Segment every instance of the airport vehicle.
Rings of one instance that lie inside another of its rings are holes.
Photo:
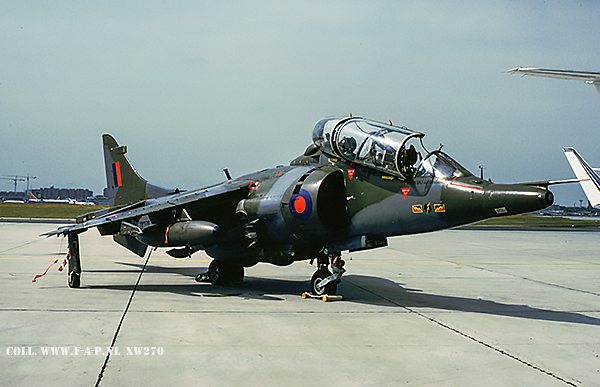
[[[167,254],[182,259],[202,249],[213,259],[206,273],[200,273],[196,279],[220,285],[244,280],[244,268],[263,262],[284,266],[300,260],[316,260],[316,270],[311,279],[312,293],[334,295],[345,270],[341,252],[365,250],[386,246],[388,237],[441,230],[498,216],[512,215],[543,209],[553,203],[553,195],[548,189],[552,181],[518,184],[496,184],[473,175],[440,148],[430,151],[423,144],[424,134],[406,128],[355,117],[330,117],[317,122],[312,133],[313,143],[287,166],[280,166],[232,179],[226,170],[227,180],[219,184],[187,192],[166,189],[150,184],[137,173],[126,157],[127,147],[119,145],[111,135],[103,134],[103,142],[108,193],[111,205],[109,209],[86,214],[78,218],[76,223],[44,234],[68,236],[69,256],[68,282],[70,287],[79,287],[81,274],[78,234],[95,227],[103,235],[112,235],[114,241],[142,257],[149,246],[169,248]]]

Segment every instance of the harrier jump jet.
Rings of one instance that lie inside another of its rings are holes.
[[[44,234],[68,236],[69,256],[68,282],[70,287],[80,287],[81,271],[78,234],[95,227],[103,235],[111,235],[114,241],[142,257],[149,246],[167,248],[170,256],[182,258],[201,250],[213,258],[207,273],[198,275],[197,280],[206,280],[214,284],[226,284],[243,280],[245,268],[263,262],[284,266],[300,260],[316,260],[316,270],[311,279],[312,292],[316,294],[334,294],[345,270],[341,252],[365,250],[386,246],[388,237],[441,230],[498,216],[512,215],[541,209],[553,204],[553,195],[547,188],[551,181],[520,184],[495,184],[475,176],[439,148],[431,151],[423,146],[424,133],[356,117],[333,117],[317,121],[312,134],[313,143],[289,165],[264,170],[197,190],[183,192],[161,188],[147,182],[134,169],[126,156],[127,148],[119,145],[111,135],[102,135],[110,208],[80,216],[75,224]]]

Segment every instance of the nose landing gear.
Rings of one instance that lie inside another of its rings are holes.
[[[341,281],[341,277],[346,270],[344,268],[345,262],[339,254],[331,253],[327,248],[323,248],[317,257],[317,271],[311,276],[311,288],[312,294],[320,296],[325,295],[335,295],[337,291],[337,286]],[[327,268],[331,262],[331,271]]]

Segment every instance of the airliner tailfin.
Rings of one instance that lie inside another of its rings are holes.
[[[574,148],[562,148],[567,159],[577,178],[580,179],[580,183],[583,190],[591,205],[596,208],[600,208],[600,177],[578,153]]]

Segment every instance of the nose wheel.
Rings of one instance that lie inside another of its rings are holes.
[[[337,291],[337,282],[328,281],[324,281],[333,275],[327,268],[328,267],[323,267],[314,273],[311,278],[311,290],[312,294],[320,296],[325,295],[335,295]]]
[[[341,277],[346,270],[344,268],[345,262],[340,255],[329,252],[327,248],[323,248],[317,257],[317,271],[312,276],[310,281],[312,294],[317,296],[328,295],[336,295],[337,291],[337,286],[341,281]],[[327,267],[331,264],[331,272]]]

